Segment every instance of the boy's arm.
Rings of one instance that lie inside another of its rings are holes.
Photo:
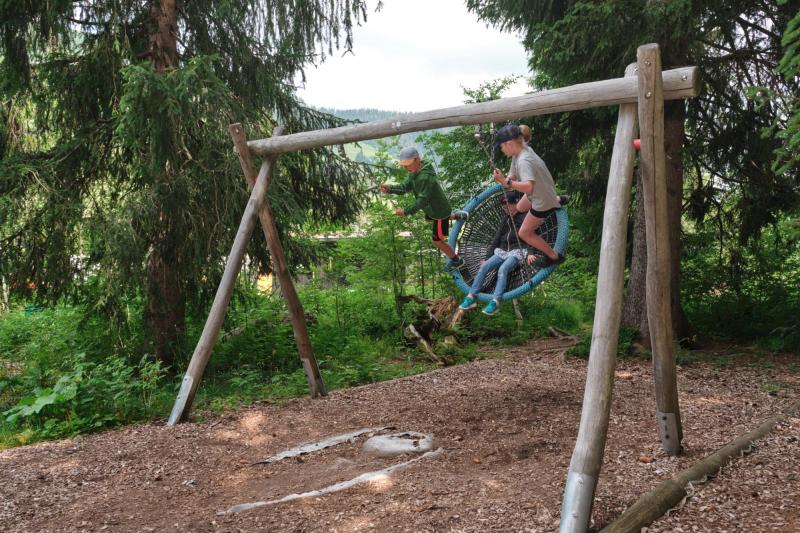
[[[387,192],[393,194],[405,194],[407,191],[405,187],[405,184],[401,184],[399,185],[390,185],[390,186]]]
[[[387,194],[404,194],[411,190],[411,175],[404,182],[397,185],[393,185],[390,183],[382,183],[380,187],[382,193]]]
[[[411,183],[413,176],[409,176],[406,180],[398,185],[393,185],[389,188],[388,192],[392,194],[404,194],[412,190],[412,183]]]
[[[410,215],[418,211],[428,204],[431,194],[431,190],[437,185],[436,178],[426,175],[417,175],[416,179],[420,181],[420,192],[416,196],[415,201],[404,209],[405,215]],[[404,185],[411,189],[411,177]]]

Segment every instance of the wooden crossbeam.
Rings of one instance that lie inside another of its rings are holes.
[[[637,102],[638,84],[636,77],[591,82],[519,96],[404,115],[388,119],[328,129],[303,132],[266,139],[249,141],[248,146],[254,155],[262,156],[381,138],[413,132],[454,126],[481,124],[517,119],[523,117],[573,111],[597,107]],[[664,98],[668,100],[698,96],[700,89],[700,77],[698,68],[692,66],[663,71]]]

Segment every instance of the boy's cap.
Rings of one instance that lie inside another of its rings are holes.
[[[514,204],[518,203],[522,196],[521,192],[515,191],[507,191],[501,196],[500,200],[501,204]]]
[[[521,132],[519,126],[515,124],[508,124],[502,128],[498,131],[494,143],[497,148],[503,143],[521,136]]]
[[[415,159],[420,158],[418,151],[413,147],[406,147],[401,150],[398,157],[398,160],[401,165],[406,165],[411,163]]]

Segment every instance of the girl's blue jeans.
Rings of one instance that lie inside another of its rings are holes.
[[[477,294],[480,290],[488,273],[497,268],[498,273],[493,296],[495,300],[500,301],[507,285],[508,275],[519,265],[519,259],[513,255],[508,257],[504,260],[499,255],[494,255],[489,259],[480,267],[476,276],[470,289],[470,294]]]

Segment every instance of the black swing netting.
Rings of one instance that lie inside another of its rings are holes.
[[[499,190],[478,204],[470,211],[469,218],[464,224],[458,237],[458,252],[465,262],[465,266],[460,271],[465,282],[470,286],[489,250],[489,247],[499,225],[506,223],[509,217],[500,201],[503,195],[503,190]],[[524,261],[521,265],[512,271],[508,278],[504,293],[511,292],[531,280],[540,269]],[[558,233],[557,215],[553,211],[544,221],[536,231],[551,247],[555,247]],[[491,293],[494,289],[498,271],[494,270],[487,275],[480,292]],[[533,250],[537,261],[545,256],[540,250]],[[520,238],[520,244],[527,247],[526,243]]]

